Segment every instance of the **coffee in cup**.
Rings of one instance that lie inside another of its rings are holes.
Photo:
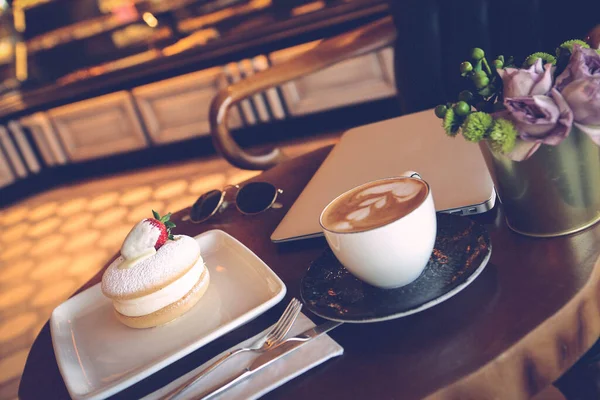
[[[373,181],[350,190],[337,197],[326,206],[320,217],[320,222],[327,241],[336,257],[349,271],[360,279],[374,286],[385,288],[391,288],[403,286],[413,281],[421,274],[431,255],[436,235],[436,217],[431,189],[425,181],[416,177],[401,176]]]
[[[402,178],[372,182],[346,193],[334,200],[323,214],[322,221],[324,229],[339,232],[358,232],[373,229],[390,223],[405,216],[416,209],[426,198],[429,190],[427,186],[422,180],[414,178]]]

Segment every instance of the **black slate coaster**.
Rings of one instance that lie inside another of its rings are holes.
[[[329,248],[311,264],[301,283],[301,294],[306,307],[315,314],[327,319],[348,322],[373,322],[397,318],[416,313],[440,303],[456,294],[467,286],[479,275],[486,265],[491,255],[491,244],[488,232],[483,226],[467,218],[446,214],[437,214],[437,235],[432,255],[422,274],[411,284],[395,289],[382,289],[374,287],[356,278],[342,266]]]

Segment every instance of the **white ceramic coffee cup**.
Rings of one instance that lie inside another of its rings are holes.
[[[409,284],[419,277],[426,265],[432,253],[437,231],[436,213],[430,185],[423,180],[427,187],[428,193],[424,201],[415,209],[406,215],[381,226],[360,232],[337,232],[325,228],[323,222],[323,216],[333,202],[347,193],[376,182],[402,178],[409,179],[420,179],[420,176],[412,171],[408,171],[398,177],[375,180],[354,188],[339,196],[326,206],[320,216],[320,223],[326,239],[334,254],[346,269],[358,278],[374,286],[382,288],[396,288]]]

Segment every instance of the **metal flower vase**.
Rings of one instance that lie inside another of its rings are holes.
[[[600,221],[600,146],[596,145],[586,134],[573,127],[568,137],[557,146],[542,145],[529,159],[519,162],[513,161],[501,154],[494,152],[486,142],[481,142],[480,147],[504,209],[507,223],[512,230],[523,235],[538,237],[552,237],[566,235],[580,231]]]

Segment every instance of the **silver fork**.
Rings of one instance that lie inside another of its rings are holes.
[[[240,347],[229,352],[188,380],[183,384],[163,397],[163,400],[171,400],[176,398],[187,389],[196,383],[231,357],[238,354],[249,351],[260,352],[264,352],[278,345],[284,341],[285,337],[293,325],[302,308],[302,303],[295,298],[293,298],[277,322],[266,335],[258,340],[248,347]]]

